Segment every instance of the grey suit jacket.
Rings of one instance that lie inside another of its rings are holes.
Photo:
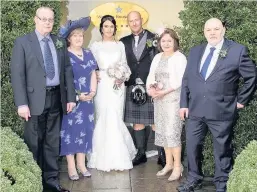
[[[233,120],[237,107],[237,102],[244,105],[248,103],[250,97],[254,92],[255,88],[256,70],[255,65],[249,57],[246,46],[225,39],[222,48],[223,50],[227,50],[227,54],[225,58],[219,58],[211,74],[205,81],[199,72],[201,59],[207,43],[202,44],[191,49],[188,58],[188,63],[184,75],[182,85],[180,105],[181,108],[189,108],[189,116],[202,117],[213,120]],[[242,88],[239,91],[239,78],[242,77],[244,81]]]
[[[31,115],[39,115],[43,112],[45,103],[46,93],[46,77],[42,53],[36,33],[33,32],[26,35],[17,38],[15,41],[12,53],[11,62],[11,79],[14,96],[15,103],[17,107],[23,105],[29,105]],[[73,79],[73,74],[72,67],[70,63],[69,58],[67,54],[67,48],[64,40],[59,39],[65,45],[61,48],[56,50],[57,52],[58,65],[59,69],[61,100],[62,104],[63,112],[66,113],[66,106],[67,102],[76,102],[76,97]],[[55,45],[58,37],[54,35],[50,35]]]

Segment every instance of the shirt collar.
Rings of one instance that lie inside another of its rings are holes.
[[[208,43],[206,48],[207,48],[209,51],[211,47],[215,47],[215,51],[216,50],[220,51],[222,47],[224,42],[224,38],[215,46],[213,46],[209,44]]]
[[[50,34],[48,34],[45,36],[41,35],[35,28],[35,32],[39,41],[43,41],[41,40],[45,37],[49,39],[51,42]]]
[[[137,36],[139,36],[139,38],[143,37],[143,36],[145,32],[144,28],[142,31],[143,32],[141,32],[137,35],[136,35],[132,33],[134,37]]]

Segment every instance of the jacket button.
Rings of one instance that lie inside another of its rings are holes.
[[[139,60],[137,63],[138,64],[140,64]]]

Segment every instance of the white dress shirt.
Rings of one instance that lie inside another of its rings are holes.
[[[135,47],[137,48],[139,40],[139,36],[137,35],[138,36],[134,36],[135,40]]]
[[[214,51],[213,56],[210,63],[209,67],[208,67],[205,79],[206,80],[209,76],[213,70],[216,64],[219,57],[219,54],[223,44],[224,40],[223,38],[222,41],[215,46],[214,46],[216,49]],[[212,45],[208,44],[207,45],[206,47],[202,58],[199,72],[201,72],[201,70],[206,59],[210,52],[210,48],[213,47]]]

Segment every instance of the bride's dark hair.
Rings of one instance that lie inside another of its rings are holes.
[[[113,37],[115,35],[117,30],[116,21],[113,16],[109,15],[104,15],[101,19],[100,27],[99,32],[100,30],[101,35],[103,35],[103,32],[102,31],[104,22],[108,20],[109,21],[114,25],[114,30]]]

